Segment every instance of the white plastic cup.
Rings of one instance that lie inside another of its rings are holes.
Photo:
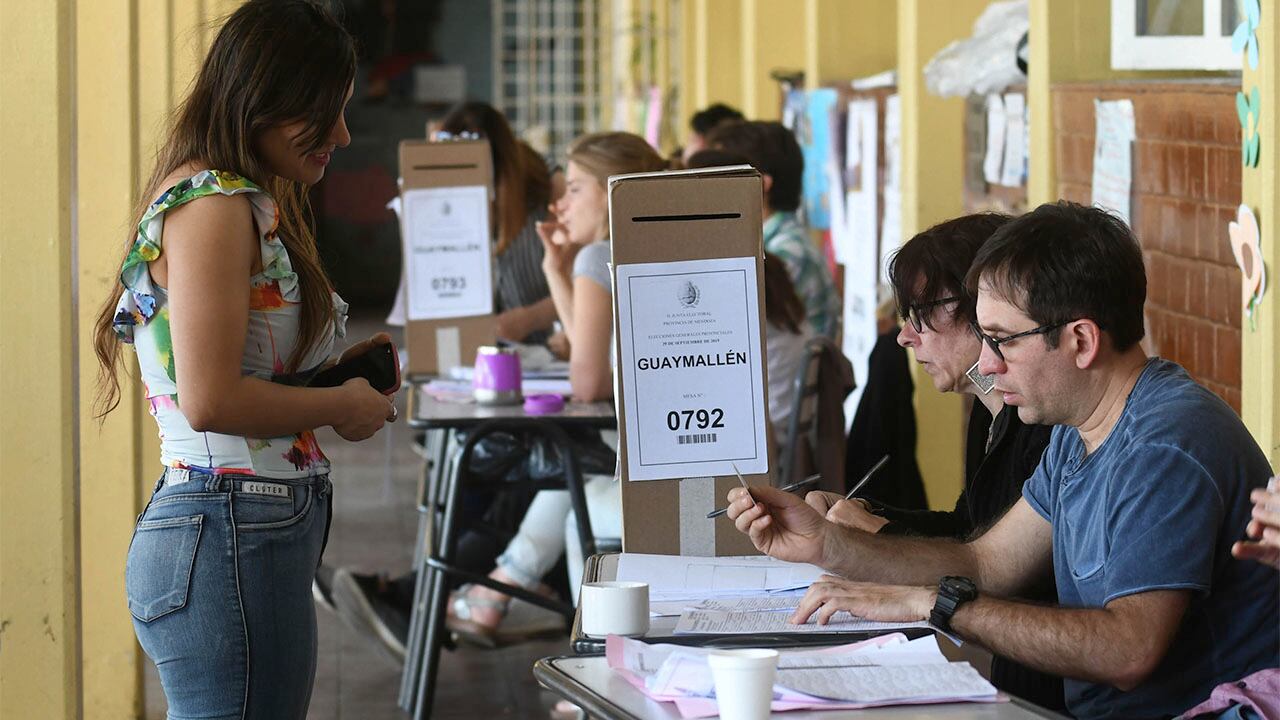
[[[714,650],[707,658],[713,677],[718,708],[721,720],[764,720],[770,716],[774,684],[779,655],[777,650],[764,649]]]
[[[603,581],[583,583],[580,595],[581,629],[583,633],[593,636],[619,635],[630,636],[642,636],[649,630],[649,585],[641,582]]]

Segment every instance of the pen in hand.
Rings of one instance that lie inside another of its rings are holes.
[[[821,478],[821,474],[815,474],[779,489],[782,492],[791,492],[816,482]],[[721,508],[708,513],[706,517],[710,519],[723,515],[727,512],[728,508]]]
[[[850,500],[874,475],[881,468],[889,461],[890,457],[887,453],[874,465],[867,471],[864,475],[851,489],[844,497],[845,500]]]

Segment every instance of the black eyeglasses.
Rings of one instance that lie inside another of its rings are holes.
[[[926,324],[924,315],[922,315],[922,311],[928,311],[935,307],[955,302],[959,302],[963,298],[956,296],[952,296],[925,303],[913,304],[909,305],[906,317],[910,322],[916,333],[922,333]]]
[[[1004,363],[1005,359],[1000,346],[1022,337],[1046,333],[1062,327],[1074,321],[1070,320],[1064,322],[1039,326],[1030,330],[999,338],[995,338],[982,332],[976,321],[970,323],[972,330],[980,340],[988,345],[996,356]]]

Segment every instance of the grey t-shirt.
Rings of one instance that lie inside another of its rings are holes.
[[[608,241],[603,240],[594,242],[582,248],[575,258],[572,270],[572,278],[585,277],[598,284],[608,292],[612,293],[611,276],[609,266],[611,259],[611,247]]]

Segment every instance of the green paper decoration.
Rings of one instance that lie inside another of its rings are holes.
[[[1249,95],[1239,91],[1236,96],[1236,101],[1238,117],[1243,133],[1242,144],[1242,163],[1248,167],[1256,167],[1260,156],[1260,141],[1258,125],[1261,103],[1260,91],[1256,85],[1251,88]]]

